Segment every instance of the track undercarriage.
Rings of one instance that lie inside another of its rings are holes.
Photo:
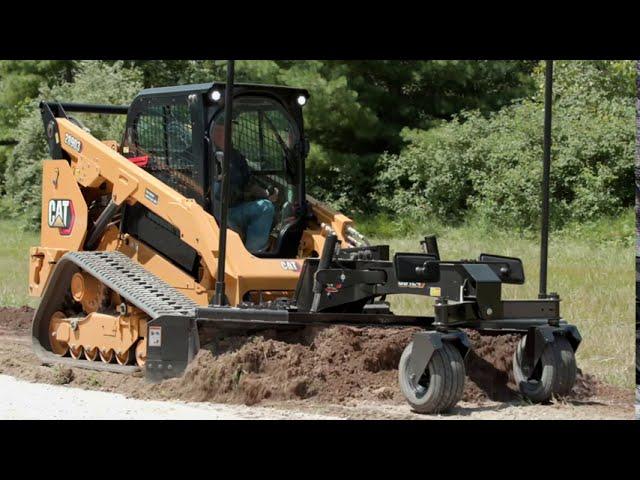
[[[44,361],[55,362],[67,356],[82,363],[71,363],[81,367],[129,373],[145,366],[146,361],[149,321],[165,313],[188,315],[194,311],[196,304],[119,252],[74,252],[67,255],[59,262],[34,318],[33,327],[33,342],[37,353]]]

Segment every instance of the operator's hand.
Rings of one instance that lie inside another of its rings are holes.
[[[268,201],[269,200],[273,203],[277,202],[279,191],[277,187],[275,187],[274,186],[273,191],[268,197]]]

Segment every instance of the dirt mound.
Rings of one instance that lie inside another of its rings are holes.
[[[514,381],[512,370],[512,357],[521,336],[513,334],[496,336],[482,335],[475,331],[467,330],[466,332],[471,342],[473,348],[466,358],[465,367],[468,376],[462,400],[475,402],[489,399],[499,401],[511,401],[519,398],[518,389]]]
[[[212,343],[203,348],[181,378],[169,380],[155,387],[164,395],[195,401],[237,401],[251,405],[266,399],[278,400],[314,398],[341,403],[351,398],[366,399],[402,400],[396,385],[396,368],[402,351],[411,338],[411,331],[375,328],[367,330],[341,326],[323,329],[308,329],[297,333],[267,332],[260,336],[246,337],[229,337]]]
[[[342,403],[352,400],[372,400],[393,403],[405,403],[397,382],[397,367],[402,351],[409,342],[415,329],[370,328],[362,329],[344,326],[337,326],[320,329],[307,329],[298,333],[266,332],[260,336],[244,337],[230,337],[213,342],[202,349],[181,378],[168,380],[147,390],[147,395],[195,401],[240,402],[250,405],[266,400],[281,400],[313,398],[319,401]],[[467,379],[463,400],[473,402],[486,400],[509,401],[520,398],[511,373],[512,354],[520,337],[516,335],[488,336],[468,331],[474,349],[466,359]],[[597,382],[592,376],[579,376],[572,398],[584,400],[597,394]]]
[[[513,354],[521,337],[515,334],[503,335],[482,335],[475,331],[465,331],[473,345],[473,349],[466,358],[466,365],[467,380],[463,400],[476,402],[489,399],[504,402],[516,400],[521,398],[512,372]],[[595,396],[600,392],[602,385],[593,375],[584,374],[579,370],[574,388],[567,398],[575,400],[584,400]]]
[[[34,309],[27,306],[23,306],[21,307],[0,307],[0,332],[9,332],[17,334],[28,334],[31,329],[31,325],[34,313]]]

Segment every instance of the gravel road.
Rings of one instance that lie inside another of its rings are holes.
[[[6,375],[0,375],[0,419],[119,419],[142,419],[146,420],[161,419],[202,420],[206,419],[227,420],[266,419],[330,419],[335,417],[277,410],[268,408],[206,403],[192,403],[138,400],[127,398],[120,394],[25,382]]]

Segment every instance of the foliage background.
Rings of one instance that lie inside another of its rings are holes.
[[[469,221],[525,231],[537,228],[538,221],[543,119],[543,62],[528,61],[239,61],[236,68],[238,80],[306,87],[312,94],[305,111],[306,130],[312,146],[308,164],[308,192],[361,220],[416,225],[436,220],[453,224]],[[555,61],[552,191],[553,227],[618,215],[633,204],[632,184],[636,63],[629,61]],[[224,61],[0,61],[0,143],[9,144],[0,146],[0,217],[20,219],[24,226],[38,227],[40,159],[47,156],[37,104],[40,99],[125,104],[143,87],[202,82],[225,78]],[[83,119],[99,138],[121,139],[123,125],[111,117]]]

